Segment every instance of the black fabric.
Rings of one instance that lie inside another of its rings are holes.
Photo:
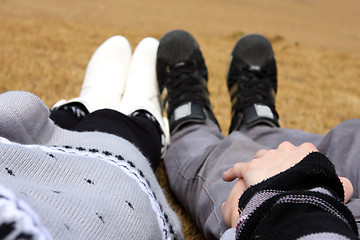
[[[266,180],[246,190],[239,201],[239,208],[243,208],[255,193],[267,189],[288,191],[297,190],[306,190],[320,186],[329,186],[339,199],[343,201],[344,197],[344,192],[343,187],[336,174],[333,164],[329,161],[325,155],[317,152],[312,152],[300,162],[293,167]]]
[[[343,203],[344,197],[343,187],[337,176],[334,168],[330,161],[323,155],[319,153],[311,153],[295,166],[271,178],[248,189],[242,196],[239,201],[239,209],[245,209],[250,200],[255,197],[257,193],[276,190],[278,194],[262,202],[242,224],[237,229],[237,239],[294,239],[314,233],[336,233],[347,237],[351,239],[358,239],[358,232],[355,220],[350,211]],[[332,196],[327,194],[309,190],[319,187],[329,191]],[[283,201],[288,199],[292,197],[292,201]]]
[[[139,148],[139,149],[149,161],[152,168],[155,170],[160,161],[161,145],[161,135],[156,125],[150,120],[142,115],[136,116],[128,116],[114,110],[106,109],[98,110],[88,114],[84,117],[80,119],[70,111],[59,108],[51,111],[50,118],[59,126],[65,129],[82,132],[91,131],[96,131],[113,134],[123,138],[129,141]]]
[[[322,210],[321,209],[309,204],[277,204],[271,208],[271,211],[262,219],[255,232],[255,236],[263,235],[257,239],[297,239],[301,237],[315,233],[336,233],[340,235],[348,237],[350,239],[358,239],[353,230],[351,230],[347,224],[338,217]]]
[[[0,226],[0,239],[5,239],[5,237],[6,237],[12,233],[15,229],[15,228],[16,223],[15,222],[11,222],[7,223],[8,222],[3,222]]]
[[[69,130],[73,130],[78,123],[89,113],[85,106],[82,103],[78,102],[73,102],[75,103],[71,103],[63,105],[57,108],[51,110],[50,115],[50,119],[51,119],[59,126],[65,129]]]

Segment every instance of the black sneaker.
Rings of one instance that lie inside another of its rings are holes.
[[[278,118],[278,114],[275,108],[275,97],[277,90],[277,68],[273,50],[270,42],[262,36],[257,34],[250,34],[239,39],[234,48],[231,55],[227,77],[227,83],[232,105],[232,118],[229,133],[235,130],[239,130],[244,126],[248,128],[260,124],[265,124],[275,127],[279,127]]]
[[[166,34],[161,38],[157,54],[157,62],[156,66],[158,82],[162,100],[170,123],[170,130],[172,133],[188,122],[204,122],[207,117],[217,124],[217,121],[213,113],[209,98],[209,92],[207,87],[208,79],[207,68],[199,46],[195,39],[188,33],[182,30],[175,30]]]

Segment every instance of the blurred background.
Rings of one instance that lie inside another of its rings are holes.
[[[161,0],[143,1],[123,0],[0,0],[0,92],[12,90],[25,90],[35,93],[50,107],[61,98],[72,98],[78,95],[87,63],[97,47],[108,38],[114,35],[122,35],[129,39],[133,49],[142,38],[149,36],[159,39],[167,31],[180,28],[189,31],[198,41],[205,57],[209,72],[209,85],[214,112],[220,123],[223,133],[227,135],[230,119],[230,103],[225,80],[228,57],[238,38],[247,33],[259,33],[264,35],[272,42],[278,65],[278,81],[277,108],[280,115],[280,123],[282,127],[295,128],[322,134],[344,120],[360,117],[360,1],[356,0],[228,0],[185,0],[181,1]],[[164,188],[171,203],[183,222],[186,239],[203,239],[201,234],[168,190],[165,171],[161,167],[157,173],[157,177]]]

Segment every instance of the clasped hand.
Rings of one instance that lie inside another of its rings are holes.
[[[258,151],[250,162],[241,162],[237,163],[231,168],[224,172],[222,176],[224,180],[229,182],[238,179],[231,191],[227,199],[223,204],[221,208],[221,213],[224,220],[228,227],[235,227],[239,216],[238,210],[238,201],[242,194],[247,188],[288,169],[299,162],[310,153],[319,151],[312,143],[304,143],[299,146],[295,146],[289,142],[284,142],[279,145],[277,149],[268,150],[262,149]],[[343,185],[345,193],[345,203],[349,201],[353,193],[353,188],[351,183],[347,178],[339,177],[339,178]]]

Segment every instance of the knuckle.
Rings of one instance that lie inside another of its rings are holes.
[[[257,151],[255,155],[255,156],[260,155],[262,155],[260,154],[267,150],[263,149],[261,149]]]
[[[293,144],[288,141],[285,141],[281,143],[280,144],[278,148],[292,148],[295,146]]]
[[[278,152],[274,149],[269,150],[266,154],[267,156],[271,156],[277,153]]]
[[[312,152],[313,151],[317,151],[317,149],[313,144],[309,142],[304,142],[306,143],[303,143],[299,146],[301,147]]]

